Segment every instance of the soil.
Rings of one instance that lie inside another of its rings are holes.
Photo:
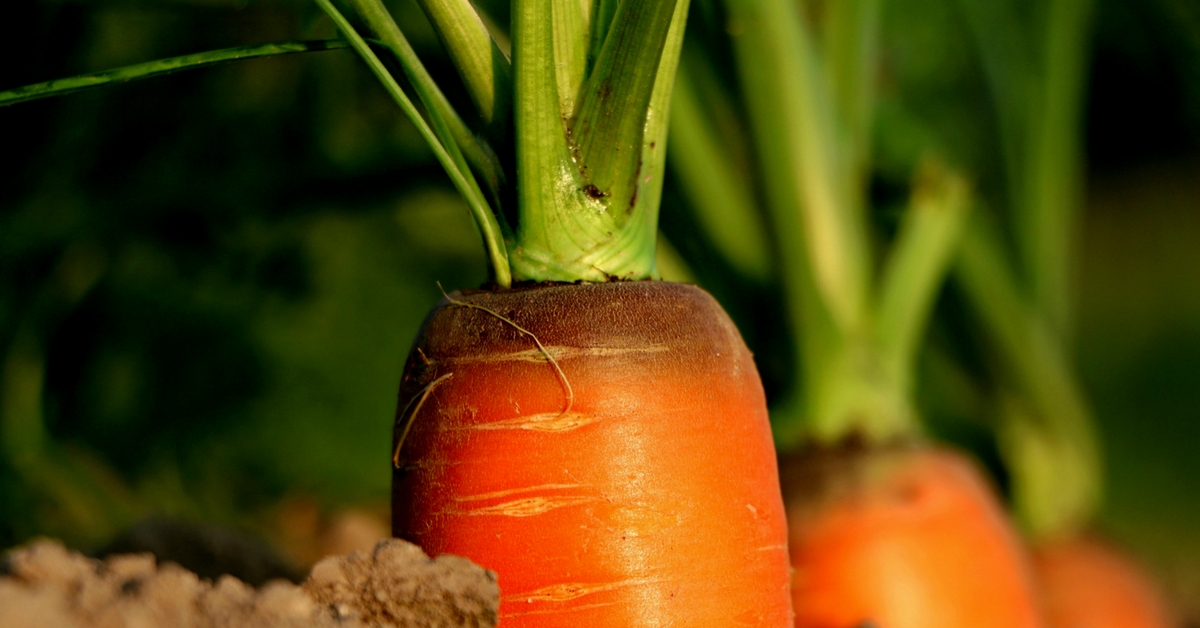
[[[357,552],[320,561],[301,585],[275,579],[256,589],[229,575],[211,581],[168,561],[159,565],[152,554],[127,554],[96,560],[68,550],[56,541],[41,540],[10,552],[0,567],[0,626],[27,628],[253,628],[269,626],[283,628],[359,628],[393,626],[400,628],[432,628],[451,627],[490,628],[496,626],[499,592],[496,575],[458,556],[440,556],[432,560],[415,545],[396,539],[383,540],[370,552]]]

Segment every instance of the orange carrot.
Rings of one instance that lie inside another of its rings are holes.
[[[1041,626],[1028,563],[1018,538],[978,470],[961,455],[947,450],[915,446],[869,447],[846,445],[785,460],[781,468],[789,518],[791,557],[795,571],[792,592],[797,628],[850,628],[865,623],[882,628],[1025,628]]]
[[[1049,628],[1165,628],[1175,625],[1164,601],[1151,579],[1133,560],[1111,545],[1092,537],[1074,536],[1067,538],[1043,542],[1035,549],[1034,562]]]
[[[772,626],[790,625],[785,522],[763,392],[754,363],[732,323],[712,298],[696,287],[660,282],[622,282],[456,293],[444,300],[427,320],[409,358],[402,381],[396,433],[399,441],[393,487],[394,535],[419,543],[428,553],[464,555],[498,573],[502,594],[500,617],[504,627]]]

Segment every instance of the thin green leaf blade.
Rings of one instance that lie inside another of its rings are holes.
[[[468,172],[467,164],[485,181],[493,202],[498,206],[502,193],[501,189],[507,180],[498,157],[489,145],[474,134],[454,109],[422,63],[405,36],[380,0],[355,0],[354,4],[359,14],[399,63],[428,113],[433,128],[462,171]],[[508,225],[501,223],[506,230]]]
[[[403,111],[416,127],[468,204],[484,242],[493,282],[506,287],[511,285],[511,270],[501,228],[496,215],[488,205],[475,181],[463,167],[461,154],[456,159],[442,143],[437,134],[421,116],[414,105],[361,36],[329,0],[314,0],[335,23]]]
[[[111,70],[54,80],[16,88],[0,92],[0,107],[50,97],[64,95],[125,82],[163,76],[186,70],[204,68],[236,61],[280,55],[341,49],[349,47],[349,42],[344,39],[319,40],[283,42],[230,48],[186,55],[137,64]]]

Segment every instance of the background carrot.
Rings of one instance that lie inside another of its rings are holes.
[[[1153,579],[1129,556],[1109,543],[1087,536],[1076,536],[1071,538],[1043,541],[1036,549],[1035,564],[1048,625],[1055,627],[1104,628],[1164,628],[1177,625]]]
[[[931,448],[904,446],[861,448],[850,446],[787,459],[780,473],[787,499],[792,562],[795,568],[793,594],[797,626],[832,627],[856,626],[868,620],[874,626],[948,628],[967,625],[1003,627],[1040,625],[1037,608],[1032,604],[1029,576],[1022,561],[1013,559],[1022,555],[1021,541],[998,506],[992,487],[982,480],[978,468],[958,454]]]
[[[1076,327],[1075,283],[1079,217],[1082,207],[1082,95],[1087,71],[1085,50],[1091,23],[1092,3],[1088,0],[1053,0],[1044,13],[1021,17],[1013,3],[965,3],[966,15],[984,63],[992,68],[993,87],[999,88],[1005,76],[1027,75],[1026,90],[996,99],[1006,166],[1004,210],[1001,220],[977,219],[969,226],[957,276],[989,348],[998,445],[1010,472],[1015,511],[1034,550],[1037,579],[1049,627],[1082,628],[1105,626],[1169,626],[1168,615],[1156,584],[1127,555],[1096,539],[1090,530],[1104,494],[1103,460],[1091,405],[1074,369],[1071,347]],[[996,22],[1025,26],[1022,38],[997,35]],[[1003,232],[1012,233],[1012,248]]]
[[[777,442],[790,450],[780,461],[788,516],[796,627],[839,628],[868,622],[887,628],[920,628],[962,626],[1033,627],[1042,625],[1027,556],[988,481],[960,453],[931,446],[923,437],[914,398],[917,352],[935,301],[954,258],[971,203],[971,184],[930,150],[914,170],[897,230],[879,263],[867,179],[871,164],[880,2],[862,1],[823,4],[819,18],[784,0],[731,0],[726,3],[728,29],[758,172],[738,176],[740,163],[727,163],[736,151],[710,151],[708,171],[733,173],[725,179],[703,176],[704,160],[684,155],[675,162],[685,178],[723,189],[715,195],[698,186],[694,206],[703,213],[722,211],[702,197],[731,198],[751,207],[756,193],[764,200],[782,288],[796,371],[771,411]],[[700,95],[677,100],[691,124],[677,133],[721,136],[701,115],[687,116],[689,104],[722,113],[742,108],[709,104],[723,61],[695,48],[685,58],[684,75]],[[758,268],[748,250],[731,250],[739,268]]]

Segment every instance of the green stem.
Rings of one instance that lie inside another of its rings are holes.
[[[1102,466],[1099,445],[1085,397],[1055,332],[1038,310],[1029,306],[1020,291],[1010,264],[1006,260],[997,230],[977,211],[968,222],[956,272],[965,292],[1001,362],[1001,369],[1016,386],[1017,396],[1006,401],[1001,429],[1001,444],[1012,461],[1014,476],[1014,501],[1025,524],[1035,537],[1058,533],[1080,526],[1092,517],[1101,498]]]
[[[623,2],[619,6],[608,36],[586,86],[572,128],[579,163],[584,170],[584,177],[615,214],[631,211],[635,202],[647,113],[658,76],[658,68],[675,11],[676,0],[656,0],[652,2]]]
[[[957,251],[969,204],[969,185],[961,177],[935,162],[926,162],[919,170],[908,210],[901,224],[900,231],[885,264],[880,284],[880,294],[876,307],[876,334],[885,365],[895,373],[901,387],[907,392],[910,388],[920,340],[927,326],[934,303]]]
[[[847,170],[851,173],[850,182],[854,187],[852,194],[862,192],[870,160],[870,132],[874,117],[875,89],[879,67],[878,59],[882,0],[840,0],[826,4],[827,15],[824,42],[825,57],[831,70],[831,76],[837,109],[844,124],[843,133],[846,139],[843,143]]]
[[[588,23],[579,0],[551,0],[552,7],[556,80],[560,105],[560,115],[567,120],[574,115],[579,95],[587,73],[587,57],[589,38]]]
[[[692,73],[705,71],[704,65],[684,62],[679,69],[672,101],[670,135],[672,169],[680,179],[681,187],[695,211],[694,216],[719,253],[743,276],[757,282],[765,282],[770,272],[770,251],[750,183],[736,163],[732,160],[706,115],[702,103],[719,95],[706,93],[703,100],[692,78]]]
[[[1091,6],[1091,0],[1052,0],[1047,6],[1042,78],[1028,128],[1025,198],[1017,206],[1015,230],[1028,274],[1034,300],[1058,335],[1068,342],[1071,336],[1072,268],[1073,235],[1082,197],[1081,184],[1080,144],[1083,86],[1086,70],[1087,35]]]
[[[512,253],[514,272],[519,279],[569,281],[649,278],[655,274],[654,249],[668,106],[687,4],[670,0],[619,9],[605,45],[579,100],[580,113],[569,134],[560,110],[555,22],[545,17],[553,12],[553,0],[516,0],[513,9],[515,99],[514,106],[520,220]]]
[[[865,324],[869,287],[869,260],[864,221],[846,192],[854,187],[838,147],[835,129],[840,125],[810,33],[795,4],[787,0],[730,0],[728,4],[733,42],[756,135],[760,148],[771,154],[763,158],[764,177],[785,182],[770,185],[791,185],[786,211],[798,212],[810,269],[823,306],[841,334],[859,333]],[[784,272],[797,272],[801,268],[789,265]],[[761,103],[765,99],[775,100],[777,104]]]
[[[470,169],[480,175],[487,187],[494,207],[499,207],[499,202],[506,179],[498,157],[488,144],[475,136],[451,105],[422,63],[396,23],[386,9],[381,0],[353,0],[355,9],[363,20],[395,57],[408,78],[422,104],[429,113],[434,130],[438,132],[442,142],[453,155],[460,150]],[[457,158],[460,169],[465,173],[469,170]],[[507,232],[507,225],[501,223],[501,227]]]
[[[492,39],[479,15],[468,0],[418,0],[463,80],[469,94],[484,122],[495,130],[492,134],[493,141],[502,140],[510,118],[512,86],[510,62]],[[369,2],[379,4],[378,0],[354,0],[359,3]]]
[[[206,67],[242,60],[279,55],[340,49],[349,47],[350,43],[343,39],[286,42],[238,47],[180,56],[127,66],[121,68],[29,85],[0,92],[0,106],[6,106],[48,97],[64,95],[119,83],[162,76],[181,71]]]
[[[438,112],[435,108],[426,109],[439,132],[435,132],[425,121],[391,74],[349,22],[328,0],[314,0],[326,12],[370,68],[428,144],[460,193],[466,200],[482,236],[489,261],[492,281],[501,286],[511,285],[511,274],[508,256],[496,215],[488,205],[478,185],[470,175],[463,158]]]

